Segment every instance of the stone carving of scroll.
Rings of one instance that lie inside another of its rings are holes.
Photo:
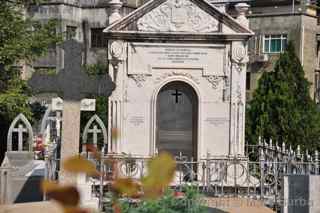
[[[7,138],[7,151],[12,151],[12,147],[13,139],[12,140],[13,133],[18,133],[18,150],[16,151],[24,151],[23,148],[23,134],[26,133],[28,134],[28,138],[27,141],[28,145],[28,149],[27,151],[31,152],[33,148],[33,132],[32,127],[30,123],[26,117],[21,113],[13,120],[13,121],[10,126],[8,131]]]
[[[143,86],[143,82],[147,81],[146,80],[147,75],[143,74],[132,74],[134,75],[129,75],[129,77],[133,79],[137,85],[138,87],[142,87]]]
[[[210,76],[206,76],[206,78],[212,86],[213,89],[217,89],[220,82],[221,81],[223,80],[223,77],[219,76],[211,75]]]
[[[219,31],[219,22],[207,13],[188,0],[168,0],[157,8],[148,13],[138,20],[137,25],[139,31],[164,32],[215,32]]]
[[[110,46],[110,53],[113,58],[120,59],[122,56],[124,52],[124,45],[122,41],[113,41]]]
[[[248,59],[247,52],[245,48],[242,44],[238,43],[237,43],[233,45],[232,52],[232,60],[234,69],[238,71],[238,72],[242,72],[241,71],[244,66],[248,61]]]
[[[199,79],[198,79],[189,73],[183,72],[172,71],[172,72],[165,73],[155,79],[155,83],[158,83],[168,78],[176,76],[182,76],[188,78],[192,80],[197,84],[201,84],[200,83]]]

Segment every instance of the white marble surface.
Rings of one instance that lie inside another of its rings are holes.
[[[120,26],[125,30],[115,32],[126,36],[129,32],[125,25],[130,26],[137,24],[137,31],[133,32],[140,34],[139,41],[131,41],[126,39],[109,41],[109,72],[117,86],[109,100],[109,147],[109,151],[120,153],[123,152],[141,156],[149,156],[156,153],[157,128],[157,97],[161,88],[173,81],[181,81],[192,87],[198,97],[197,134],[197,158],[204,158],[208,152],[213,156],[244,155],[245,90],[247,54],[247,43],[244,37],[233,38],[229,36],[240,34],[243,29],[235,30],[244,19],[243,12],[239,20],[235,20],[214,8],[209,9],[212,14],[203,11],[199,3],[195,2],[191,4],[188,0],[174,1],[169,0],[153,9],[151,5],[158,3],[151,1],[133,13],[115,23],[114,27]],[[212,35],[213,30],[198,31],[191,27],[189,22],[195,14],[188,13],[189,9],[205,15],[212,23],[217,23],[218,41],[205,38],[205,35]],[[164,8],[171,9],[179,2],[179,7],[171,10],[170,19],[164,17],[164,21],[176,27],[168,29],[162,25],[158,25],[152,19],[157,13],[165,13]],[[156,33],[166,33],[175,38],[169,41],[165,40],[149,42],[148,38]],[[204,37],[190,41],[185,39],[184,35],[188,35],[196,33]],[[222,23],[216,19],[220,14],[230,21]],[[244,22],[240,26],[247,29]],[[112,26],[104,31],[113,30]],[[140,16],[138,20],[133,19]]]

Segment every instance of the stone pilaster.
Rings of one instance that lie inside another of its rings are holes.
[[[232,67],[232,76],[231,81],[232,87],[230,103],[231,105],[231,119],[230,144],[229,155],[239,155],[244,156],[245,136],[244,134],[245,130],[245,114],[246,92],[246,87],[245,89],[246,81],[246,64],[248,60],[246,43],[242,42],[233,42],[232,47],[231,59]]]

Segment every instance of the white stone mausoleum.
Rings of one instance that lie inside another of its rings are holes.
[[[109,72],[117,87],[109,99],[109,151],[147,157],[162,151],[166,151],[176,155],[181,152],[190,158],[199,159],[204,157],[209,153],[213,156],[223,156],[244,155],[245,92],[247,53],[247,41],[253,34],[248,27],[248,23],[245,14],[248,9],[247,4],[237,4],[238,14],[236,20],[223,11],[204,0],[151,0],[125,17],[120,18],[117,11],[121,4],[113,6],[114,11],[110,18],[116,20],[104,30],[108,39],[108,48]]]

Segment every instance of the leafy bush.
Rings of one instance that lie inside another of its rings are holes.
[[[137,204],[133,204],[128,200],[121,201],[119,202],[121,210],[121,213],[202,213],[207,212],[206,208],[201,205],[201,197],[197,188],[193,186],[187,186],[184,191],[185,191],[183,196],[175,196],[174,191],[168,189],[164,195],[157,199],[151,199],[143,200]]]

